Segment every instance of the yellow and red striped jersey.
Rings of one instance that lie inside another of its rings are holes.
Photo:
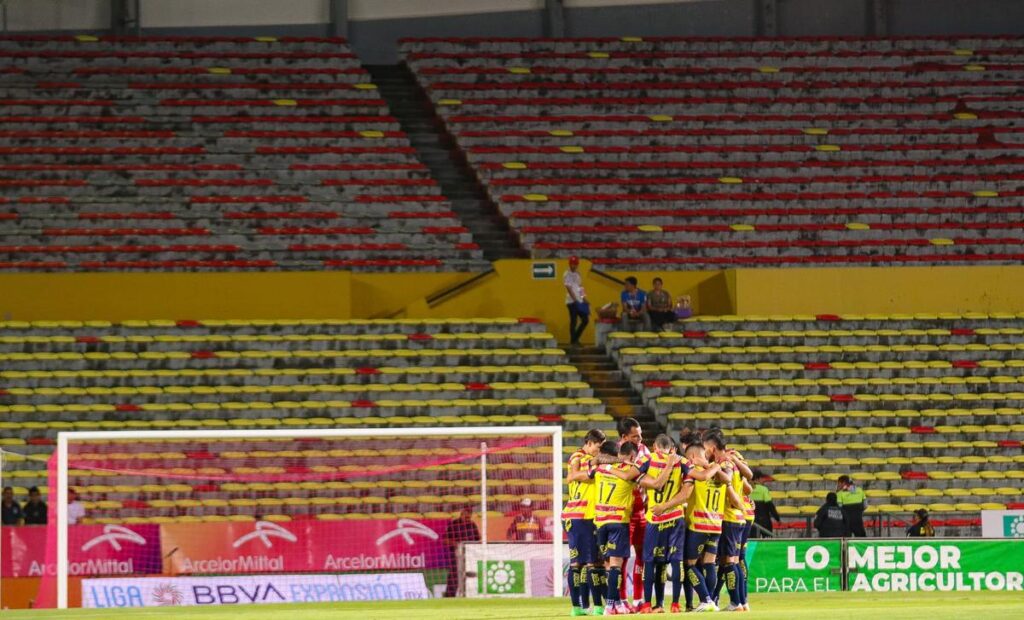
[[[614,468],[620,471],[627,472],[635,468],[633,464],[620,463],[613,465],[602,465],[598,467],[596,475],[597,491],[594,520],[597,527],[617,523],[628,523],[632,515],[633,501],[633,491],[635,487],[636,480],[630,481],[623,480],[607,472]]]
[[[726,497],[724,516],[725,521],[736,524],[745,524],[745,509],[743,505],[736,507],[730,504]],[[738,469],[733,469],[729,484],[740,497],[743,497],[743,479],[741,474]]]
[[[594,509],[597,485],[594,479],[589,478],[583,481],[576,481],[568,483],[568,499],[562,515],[564,519],[594,519],[595,513]],[[578,464],[580,470],[587,471],[591,465],[593,458],[581,450],[576,450],[569,459],[570,471],[574,464]]]
[[[681,463],[677,462],[665,483],[660,490],[647,489],[646,513],[645,517],[648,523],[664,524],[672,522],[684,516],[683,506],[675,508],[659,516],[653,515],[652,506],[668,501],[679,491],[683,478],[687,472]],[[660,476],[668,461],[669,455],[655,451],[640,467],[640,472],[656,478]]]
[[[712,534],[720,534],[721,530],[726,497],[725,484],[715,477],[706,481],[690,479],[694,485],[694,489],[687,506],[686,515],[689,529],[694,532]],[[692,471],[699,472],[705,469],[700,466],[695,466]]]
[[[743,491],[743,485],[741,480],[740,487],[737,489],[737,493],[741,496],[743,503],[744,517],[745,521],[749,523],[754,521],[755,517],[755,505],[750,495]],[[744,457],[738,452],[734,451],[734,454],[741,460],[745,462]]]

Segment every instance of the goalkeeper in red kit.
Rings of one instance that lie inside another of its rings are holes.
[[[633,558],[642,558],[643,554],[646,525],[645,513],[646,509],[644,492],[638,488],[634,490],[634,503],[629,527],[630,543],[633,548]],[[623,418],[618,423],[617,427],[620,437],[619,445],[626,442],[635,444],[638,450],[636,462],[641,463],[650,459],[651,454],[649,449],[642,443],[642,430],[639,422],[633,418]],[[632,575],[633,591],[632,601],[643,601],[643,562],[634,560]],[[627,595],[627,579],[622,579],[620,583],[620,599],[634,612],[635,608]]]

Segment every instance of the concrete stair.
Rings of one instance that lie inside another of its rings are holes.
[[[479,244],[487,260],[527,257],[527,253],[520,248],[517,236],[511,231],[507,221],[489,199],[452,138],[436,115],[431,102],[405,65],[372,65],[366,67],[391,113],[399,122],[401,129],[408,135],[420,161],[426,165],[463,223],[470,231],[475,242]]]
[[[651,411],[644,407],[640,395],[635,392],[622,372],[601,347],[569,347],[567,350],[571,363],[579,369],[583,379],[593,387],[596,397],[604,402],[608,413],[617,420],[627,417],[632,417],[640,421],[645,443],[649,443],[660,433],[664,431]]]

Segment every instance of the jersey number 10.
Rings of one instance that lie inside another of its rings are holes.
[[[722,492],[721,489],[712,489],[710,487],[707,491],[706,502],[706,508],[711,509],[718,506],[720,496]]]

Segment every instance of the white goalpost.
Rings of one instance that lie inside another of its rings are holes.
[[[425,427],[385,428],[60,432],[51,471],[51,523],[46,542],[52,550],[53,605],[63,609],[72,602],[72,578],[81,579],[82,606],[95,607],[400,599],[455,595],[453,579],[461,595],[471,573],[479,583],[472,596],[561,596],[563,591],[563,541],[561,524],[563,439],[561,426]],[[505,581],[496,588],[484,587],[481,573],[497,574]],[[474,546],[472,569],[462,570],[462,547]],[[69,510],[68,489],[77,490],[79,505]],[[489,564],[488,545],[504,554]]]

